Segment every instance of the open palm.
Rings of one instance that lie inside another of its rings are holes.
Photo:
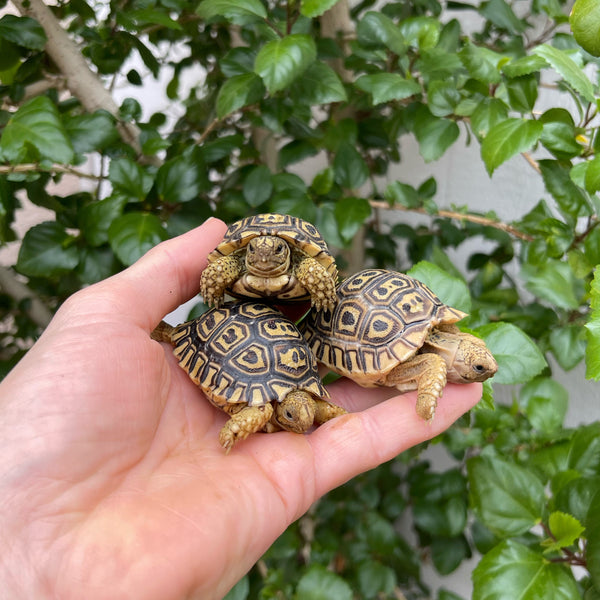
[[[209,404],[178,365],[168,349],[150,339],[149,333],[163,316],[196,293],[206,256],[222,237],[226,226],[212,219],[202,227],[156,247],[131,268],[110,279],[77,293],[65,303],[36,345],[0,385],[0,578],[10,598],[129,598],[144,599],[222,598],[290,523],[299,517],[322,494],[356,475],[441,432],[476,402],[481,393],[481,385],[447,386],[433,425],[415,416],[415,394],[398,395],[391,389],[364,390],[345,380],[330,386],[334,402],[354,412],[329,422],[305,436],[284,432],[250,437],[226,456],[218,443],[218,432],[227,417]]]

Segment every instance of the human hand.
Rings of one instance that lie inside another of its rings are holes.
[[[126,271],[79,292],[65,302],[39,341],[0,385],[0,580],[7,598],[96,598],[177,599],[186,598],[219,599],[254,564],[289,524],[303,514],[318,497],[347,480],[442,432],[481,397],[481,384],[447,385],[432,424],[418,418],[415,411],[416,393],[398,395],[394,389],[364,389],[342,379],[329,387],[334,402],[352,411],[304,435],[283,432],[253,435],[225,456],[217,435],[228,416],[211,406],[166,348],[148,336],[164,315],[195,294],[207,254],[221,239],[226,227],[213,218],[197,229],[159,245]]]

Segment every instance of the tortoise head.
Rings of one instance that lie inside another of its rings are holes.
[[[251,239],[247,246],[245,262],[248,272],[256,276],[269,277],[280,275],[284,273],[289,269],[290,263],[290,248],[286,241],[276,236],[264,235]]]
[[[429,335],[423,350],[434,352],[442,357],[447,365],[447,380],[454,383],[468,383],[485,381],[496,373],[498,366],[492,354],[486,346],[484,341],[470,334],[459,332],[453,333],[442,331],[434,331]]]
[[[287,394],[283,401],[279,403],[275,403],[275,408],[274,419],[279,426],[285,430],[297,433],[304,433],[313,425],[315,416],[315,402],[312,396],[308,392],[300,390],[295,390]]]

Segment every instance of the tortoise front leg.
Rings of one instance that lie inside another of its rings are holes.
[[[296,266],[295,273],[297,279],[308,292],[311,299],[311,303],[317,310],[326,309],[333,310],[336,303],[335,277],[330,274],[325,267],[320,264],[317,260],[311,257],[305,257],[300,260]]]
[[[243,265],[241,259],[235,255],[231,255],[221,257],[211,263],[209,263],[202,273],[200,283],[200,292],[206,305],[213,305],[218,308],[223,302],[225,291],[229,286],[239,278],[243,270]]]
[[[234,414],[230,418],[220,431],[219,438],[219,442],[228,454],[237,441],[245,439],[251,434],[259,431],[265,427],[271,418],[273,413],[273,408],[271,404],[259,406],[246,406]]]
[[[417,397],[416,412],[422,418],[429,421],[433,419],[437,402],[441,395],[446,382],[447,366],[443,359],[435,354],[428,353],[418,355],[407,361],[398,365],[388,374],[385,384],[391,387],[395,387],[401,391],[417,390]]]
[[[329,420],[342,415],[347,414],[347,411],[343,408],[336,405],[326,400],[316,399],[315,402],[315,424],[322,424]]]

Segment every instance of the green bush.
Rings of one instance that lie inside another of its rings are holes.
[[[568,28],[568,8],[564,0],[533,0],[513,6],[505,0],[486,0],[478,5],[428,0],[347,3],[343,0],[204,0],[196,4],[178,0],[132,0],[95,6],[82,0],[66,0],[48,9],[40,0],[14,1],[20,14],[0,17],[0,241],[15,242],[15,213],[24,201],[49,210],[52,217],[24,233],[15,265],[0,267],[2,318],[0,356],[3,375],[16,363],[46,325],[54,309],[70,294],[129,265],[156,243],[192,228],[213,214],[229,222],[255,212],[287,212],[313,221],[337,253],[346,272],[367,264],[408,271],[431,286],[443,300],[471,313],[466,325],[484,338],[501,366],[478,408],[433,442],[454,459],[447,471],[435,470],[417,449],[351,481],[325,497],[287,531],[230,594],[228,598],[367,599],[432,597],[421,577],[425,562],[445,577],[471,556],[482,556],[473,572],[473,599],[487,600],[600,598],[600,423],[564,428],[569,393],[554,377],[556,369],[571,370],[585,360],[588,379],[600,378],[600,282],[594,276],[600,256],[599,60],[577,46]],[[412,135],[427,166],[460,144],[476,145],[489,175],[521,153],[545,188],[544,197],[523,204],[523,213],[510,223],[466,205],[438,207],[436,179],[428,177],[417,187],[391,175],[402,165],[401,138]],[[145,97],[148,79],[155,79],[164,97],[164,110],[148,115],[146,105],[128,97],[119,106],[108,91],[127,81],[132,94]],[[493,388],[515,383],[512,403],[493,405]],[[68,177],[79,179],[76,193],[60,194],[54,184]],[[450,258],[456,248],[467,254],[466,269],[458,269]],[[547,88],[552,87],[552,107],[538,110]],[[475,32],[463,32],[463,17],[474,17]],[[421,224],[409,227],[406,214],[419,214]],[[435,598],[449,600],[458,596],[442,589]]]

